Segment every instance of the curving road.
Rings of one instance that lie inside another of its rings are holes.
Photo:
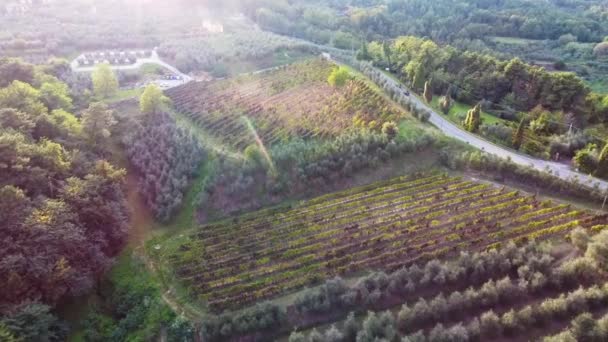
[[[554,175],[562,179],[569,181],[576,179],[581,183],[591,187],[598,186],[604,191],[608,191],[608,182],[573,170],[567,165],[555,162],[543,160],[524,155],[513,150],[499,146],[467,131],[454,124],[418,98],[413,95],[408,96],[418,108],[423,108],[427,110],[431,113],[429,121],[446,135],[464,142],[472,146],[484,151],[504,158],[508,158],[515,163],[525,166],[529,166],[541,171],[549,171]],[[382,76],[388,82],[396,86],[405,86],[401,84],[382,72]]]

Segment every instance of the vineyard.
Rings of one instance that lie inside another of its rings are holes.
[[[252,133],[248,123],[252,123],[260,139],[267,145],[287,140],[293,137],[309,138],[314,137],[333,137],[354,124],[380,129],[383,122],[394,120],[405,115],[403,110],[393,105],[361,79],[350,80],[344,87],[331,87],[326,80],[334,67],[333,63],[320,59],[314,59],[255,75],[250,75],[208,83],[193,82],[166,91],[178,111],[187,115],[221,142],[232,147],[243,148],[254,142],[255,137]]]
[[[500,246],[509,240],[520,243],[533,239],[541,239],[566,233],[577,226],[592,230],[602,230],[607,223],[606,216],[539,199],[506,188],[440,174],[421,176],[407,176],[320,197],[299,204],[288,210],[264,210],[205,226],[162,243],[159,256],[163,264],[196,295],[217,310],[242,307],[257,301],[274,297],[337,275],[349,275],[361,270],[378,269],[389,271],[462,250],[480,251]]]

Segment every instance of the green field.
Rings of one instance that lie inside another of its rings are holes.
[[[460,102],[455,101],[449,112],[447,116],[451,121],[460,125],[462,120],[459,116],[460,115],[466,116],[466,113],[474,107]],[[490,125],[498,123],[502,123],[507,122],[506,120],[496,117],[484,111],[481,112],[482,123]],[[431,106],[439,113],[443,114],[441,110],[439,105],[440,97],[435,96],[431,102]]]

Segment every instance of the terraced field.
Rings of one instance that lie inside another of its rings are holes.
[[[313,59],[256,75],[248,75],[226,80],[211,82],[191,82],[182,86],[167,90],[166,94],[171,98],[177,111],[185,114],[224,144],[241,149],[255,142],[255,136],[251,132],[250,122],[264,144],[271,144],[285,141],[293,137],[309,138],[314,137],[334,137],[355,123],[377,129],[381,127],[383,122],[397,119],[405,115],[402,109],[394,106],[362,80],[354,79],[341,88],[331,87],[326,81],[335,64],[322,59]]]
[[[162,243],[161,261],[197,295],[215,309],[235,308],[273,297],[336,275],[346,275],[369,269],[395,270],[403,266],[441,256],[460,250],[482,250],[497,246],[506,241],[522,242],[562,234],[578,226],[590,229],[601,229],[608,223],[607,216],[573,208],[569,205],[552,203],[505,188],[440,174],[403,177],[321,197],[301,203],[289,210],[264,210],[201,227]]]

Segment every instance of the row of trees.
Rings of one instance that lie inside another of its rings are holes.
[[[495,2],[479,1],[473,2],[444,0],[428,3],[421,0],[376,0],[366,1],[334,0],[312,5],[306,1],[280,2],[275,3],[261,0],[252,1],[243,1],[244,12],[265,29],[284,34],[290,34],[323,44],[340,42],[342,38],[331,33],[339,30],[341,36],[352,38],[361,37],[369,40],[378,38],[383,39],[406,34],[429,37],[446,42],[481,39],[490,36],[501,36],[556,40],[560,37],[569,34],[584,42],[601,40],[608,32],[604,27],[606,21],[601,1],[597,0],[585,2],[543,2],[523,5],[515,0]],[[350,48],[350,39],[344,39],[348,44],[340,45],[344,48]],[[344,11],[348,6],[356,7],[354,10]]]
[[[252,205],[260,205],[262,201],[272,200],[276,201],[278,196],[293,194],[313,193],[332,184],[334,179],[349,177],[364,169],[378,166],[396,157],[432,146],[435,142],[435,137],[424,133],[414,138],[407,139],[398,135],[398,129],[394,123],[387,123],[380,133],[362,129],[354,129],[345,133],[332,141],[317,141],[293,140],[284,144],[274,145],[269,151],[270,160],[265,157],[260,146],[254,145],[246,149],[246,161],[226,159],[222,161],[222,170],[207,190],[213,196],[209,202],[221,209],[227,208],[226,202],[213,201],[214,196],[231,198],[229,205],[242,209]],[[267,198],[260,198],[259,193],[267,194]]]
[[[154,213],[157,219],[161,221],[168,221],[181,204],[186,190],[192,178],[196,176],[202,162],[207,159],[207,153],[203,148],[197,137],[191,132],[183,127],[179,126],[171,115],[156,109],[158,104],[154,101],[159,100],[155,91],[146,89],[141,104],[142,109],[150,112],[145,115],[141,122],[132,122],[133,127],[129,129],[130,133],[125,136],[124,141],[129,159],[140,175],[141,190],[148,206]]]
[[[561,110],[574,113],[583,119],[588,119],[586,111],[589,105],[587,98],[589,91],[582,80],[572,73],[559,72],[551,73],[540,67],[528,65],[517,59],[502,61],[491,56],[474,52],[465,52],[449,46],[440,46],[429,40],[408,36],[398,38],[380,55],[360,56],[366,59],[370,59],[377,65],[383,65],[391,61],[390,69],[394,71],[415,90],[422,90],[426,82],[432,79],[432,83],[427,84],[434,94],[445,94],[462,102],[474,105],[483,100],[497,105],[496,111],[528,111],[538,105],[553,110]]]
[[[426,333],[422,330],[403,337],[401,341],[414,341],[418,342],[433,341],[484,341],[498,338],[511,337],[524,334],[532,328],[545,326],[559,320],[591,310],[598,310],[608,302],[608,287],[593,286],[589,288],[581,288],[555,298],[549,298],[536,305],[528,305],[521,309],[508,311],[501,315],[497,315],[492,309],[465,323],[459,323],[450,327],[446,327],[439,323]],[[340,331],[334,325],[323,334],[314,329],[310,333],[307,339],[302,333],[294,332],[289,337],[289,342],[309,341],[336,341],[340,342],[353,341],[361,342],[386,341],[397,341],[399,337],[399,322],[390,311],[378,313],[369,311],[362,323],[358,323],[351,312]],[[569,335],[576,334],[588,339],[574,341],[601,341],[600,337],[606,334],[598,328],[605,324],[600,320],[601,325],[593,323],[588,314],[584,318],[578,317],[574,322],[574,329],[562,335]],[[576,326],[581,323],[585,323],[587,329],[580,329]],[[563,339],[550,339],[559,341]]]
[[[125,173],[102,158],[109,152],[109,138],[113,129],[113,112],[101,103],[92,103],[78,118],[70,112],[73,107],[68,87],[50,72],[53,68],[35,67],[15,60],[1,59],[0,64],[0,180],[0,251],[0,313],[4,318],[0,319],[16,338],[36,341],[38,336],[51,336],[48,340],[63,339],[56,323],[47,319],[50,307],[66,297],[85,294],[95,285],[125,243],[127,231],[128,213],[122,186]]]
[[[403,298],[414,294],[421,290],[432,286],[447,287],[465,283],[471,286],[477,286],[490,279],[499,279],[511,273],[520,270],[527,280],[539,273],[545,274],[552,260],[550,256],[541,251],[532,244],[518,248],[512,243],[498,251],[494,250],[473,254],[463,253],[457,258],[450,262],[441,262],[437,260],[431,260],[422,267],[415,265],[403,268],[388,275],[382,272],[372,274],[361,279],[352,287],[347,286],[340,278],[329,280],[321,287],[305,291],[295,298],[294,305],[297,311],[302,315],[325,313],[348,310],[356,308],[375,308],[382,307],[384,302],[389,303],[391,298]]]

